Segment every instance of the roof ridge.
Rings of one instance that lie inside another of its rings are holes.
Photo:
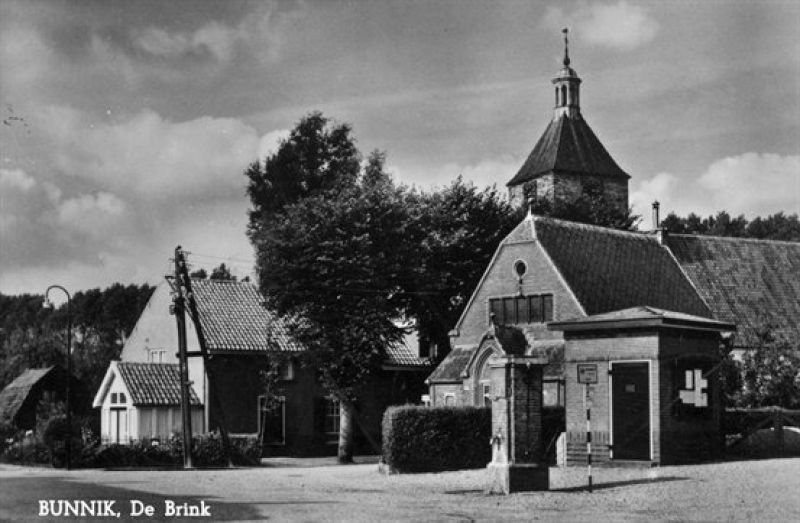
[[[756,243],[779,244],[784,244],[800,246],[800,241],[782,240],[778,240],[763,238],[740,237],[736,236],[725,236],[711,235],[687,233],[671,233],[667,232],[667,238],[674,237],[682,237],[695,238],[710,239],[730,241],[743,241]]]
[[[657,242],[657,238],[651,234],[640,231],[617,229],[612,227],[608,227],[563,219],[544,215],[539,215],[533,214],[532,217],[534,221],[547,221],[556,222],[570,227],[586,229],[601,232],[626,236],[631,236]]]

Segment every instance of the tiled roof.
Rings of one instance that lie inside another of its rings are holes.
[[[401,344],[396,347],[387,347],[386,352],[387,359],[383,364],[391,366],[426,367],[431,366],[431,362],[426,358],[419,357],[419,343],[418,334],[415,330],[405,336]]]
[[[455,348],[447,355],[431,374],[426,381],[433,383],[440,382],[460,382],[462,373],[465,369],[471,358],[474,349],[466,348]]]
[[[119,374],[131,396],[132,405],[150,406],[163,405],[180,405],[181,402],[179,364],[124,362],[118,362],[117,367]],[[191,402],[194,406],[202,404],[193,388],[190,395]]]
[[[250,283],[209,280],[193,280],[192,284],[208,349],[212,351],[270,351],[295,352],[303,350],[302,346],[291,339],[283,321],[262,305],[263,299],[255,285]]]
[[[552,120],[527,159],[515,176],[508,182],[509,186],[521,184],[538,176],[550,172],[597,175],[602,177],[627,179],[631,177],[618,166],[580,114],[573,117],[561,116]]]
[[[0,393],[0,420],[12,420],[25,402],[29,394],[36,384],[57,367],[54,366],[38,369],[27,369],[19,376],[5,387]]]
[[[751,239],[669,234],[666,243],[717,319],[737,324],[737,333],[733,345],[741,347],[752,347],[758,343],[758,332],[766,328],[779,339],[800,340],[800,243]]]
[[[553,262],[588,315],[614,311],[639,306],[647,306],[706,317],[712,317],[710,312],[683,273],[673,257],[653,236],[641,233],[629,232],[541,217],[533,217],[534,234]]]

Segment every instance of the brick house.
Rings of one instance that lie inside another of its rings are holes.
[[[304,348],[291,339],[283,322],[263,306],[263,299],[253,283],[195,279],[193,288],[216,382],[214,388],[219,397],[213,398],[201,357],[190,357],[188,367],[194,395],[200,403],[201,414],[193,424],[193,432],[215,429],[220,419],[216,404],[223,405],[226,425],[232,435],[258,435],[262,417],[266,415],[265,452],[276,454],[311,455],[334,454],[338,440],[339,406],[317,383],[314,370],[300,365],[299,358]],[[108,418],[112,409],[126,407],[128,440],[147,439],[154,434],[172,433],[180,426],[179,409],[177,362],[177,333],[174,315],[170,315],[171,298],[169,285],[165,282],[156,288],[121,353],[121,361],[112,363],[94,401],[95,407],[102,408]],[[386,407],[393,404],[418,401],[424,389],[423,379],[431,371],[428,361],[417,356],[407,344],[390,350],[379,374],[367,385],[362,401],[356,406],[361,424],[375,440],[379,440],[382,415]],[[263,408],[265,399],[259,371],[267,369],[271,359],[281,361],[279,384],[280,406],[266,413]],[[189,354],[199,354],[198,337],[191,321],[187,321],[187,349]],[[122,431],[110,423],[103,431],[103,439],[111,440]],[[112,405],[113,395],[126,391],[127,404]],[[136,379],[131,378],[131,369],[137,369]]]
[[[628,390],[647,390],[641,414],[647,417],[647,429],[631,459],[665,462],[688,461],[705,451],[674,444],[689,433],[705,432],[709,441],[717,437],[720,404],[715,374],[709,374],[724,344],[725,350],[744,351],[757,345],[759,332],[768,329],[778,338],[800,343],[800,243],[670,234],[666,231],[629,232],[529,215],[501,242],[450,335],[451,351],[427,379],[432,405],[490,405],[496,398],[489,376],[492,358],[509,353],[502,347],[511,346],[514,354],[547,357],[551,363],[544,369],[541,405],[566,407],[566,429],[574,460],[582,457],[578,443],[586,441],[582,389],[576,385],[578,362],[596,365],[598,388],[598,433],[593,435],[607,459],[622,459],[631,455],[626,448],[613,449],[612,375],[631,377]],[[586,185],[600,186],[621,209],[628,209],[627,174],[619,168],[580,115],[579,80],[565,53],[564,66],[555,79],[556,105],[553,119],[519,171],[508,184],[510,201],[523,206],[529,198],[576,199]],[[711,395],[695,401],[694,393]],[[623,417],[619,406],[616,422]]]

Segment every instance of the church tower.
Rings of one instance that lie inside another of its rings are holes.
[[[602,191],[620,212],[628,210],[628,181],[630,177],[615,162],[583,118],[580,109],[580,79],[575,70],[571,68],[568,48],[567,29],[564,29],[564,53],[563,66],[553,80],[555,99],[554,115],[547,128],[518,172],[507,184],[511,205],[523,206],[533,199],[545,199],[555,206],[559,202],[572,202],[591,187]]]

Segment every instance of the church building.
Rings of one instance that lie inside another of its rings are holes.
[[[427,379],[430,400],[434,406],[485,405],[493,408],[493,433],[498,423],[507,428],[508,448],[523,455],[535,455],[554,445],[540,434],[526,449],[519,438],[532,432],[520,421],[512,423],[498,419],[514,409],[524,418],[540,407],[566,408],[566,459],[572,463],[585,463],[587,400],[595,405],[591,437],[598,461],[631,460],[660,464],[694,461],[719,451],[722,401],[716,367],[725,352],[750,350],[759,343],[758,333],[768,327],[777,340],[800,341],[800,243],[792,242],[670,234],[668,230],[624,231],[529,214],[500,244],[450,335],[451,351]],[[508,182],[510,201],[520,207],[542,197],[554,205],[575,200],[589,188],[599,189],[620,212],[628,209],[628,175],[618,166],[583,118],[580,109],[580,79],[572,68],[566,48],[562,67],[555,79],[555,106],[553,118],[519,171]],[[526,397],[509,384],[497,383],[493,369],[526,358],[536,365],[543,362],[541,383]],[[528,410],[517,404],[529,401]]]
[[[580,108],[580,88],[581,80],[571,66],[565,35],[565,52],[561,69],[553,80],[555,100],[554,114],[545,131],[520,169],[508,183],[510,202],[517,207],[524,205],[531,199],[544,199],[553,203],[574,201],[590,187],[600,190],[608,197],[617,211],[624,212],[628,209],[628,181],[630,176],[619,167],[583,118]]]

